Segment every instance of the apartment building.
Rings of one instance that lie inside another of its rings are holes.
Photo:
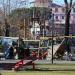
[[[52,8],[52,12],[54,15],[54,24],[55,30],[54,28],[55,31],[56,36],[57,35],[61,34],[59,35],[64,35],[65,31],[65,8],[66,7],[62,6],[52,3],[51,8]],[[69,27],[70,31],[69,29],[71,35],[75,35],[75,25],[74,27],[75,23],[75,8],[73,8],[71,12],[70,19],[70,29]]]

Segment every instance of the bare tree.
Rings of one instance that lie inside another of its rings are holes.
[[[10,27],[10,25],[7,21],[7,19],[5,19],[5,36],[8,37],[9,37]]]

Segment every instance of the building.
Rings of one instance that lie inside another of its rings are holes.
[[[37,40],[37,37],[40,37],[40,36],[45,36],[48,31],[48,29],[47,28],[49,28],[47,27],[48,26],[48,15],[47,14],[45,14],[45,12],[49,12],[50,10],[47,9],[51,9],[50,6],[52,2],[52,0],[35,0],[35,4],[34,4],[34,7],[36,7],[36,10],[38,13],[35,13],[35,17],[34,18],[37,18],[37,15],[39,12],[40,16],[38,17],[40,22],[40,23],[38,23],[36,20],[34,24],[32,24],[33,26],[31,31],[35,32],[33,33],[34,35],[33,35],[33,38],[35,36]],[[34,27],[34,26],[37,26],[37,27]],[[42,9],[41,8],[42,8]],[[35,11],[34,12],[35,12]],[[39,24],[39,25],[38,24]],[[37,25],[38,25],[38,26]],[[34,29],[35,28],[35,29]],[[34,33],[35,33],[35,34]]]
[[[35,0],[35,7],[49,7],[52,2],[52,0]]]
[[[54,30],[55,34],[56,35],[64,35],[65,31],[65,8],[66,7],[62,6],[52,3],[51,8],[52,8],[52,12],[54,15],[54,20],[55,32]],[[74,27],[75,23],[75,8],[73,9],[72,10],[70,17],[70,27],[69,30],[70,28],[69,32],[70,30],[70,35],[75,35],[75,25]]]
[[[54,14],[53,18],[54,16],[54,34],[55,36],[60,35],[64,35],[65,31],[65,25],[64,27],[65,21],[65,11],[63,7],[54,3],[52,3],[51,7],[52,9],[52,13]]]
[[[54,28],[53,28],[54,34],[55,36],[63,36],[65,34],[65,6],[61,6],[54,3],[48,3],[48,1],[45,0],[46,1],[45,3],[47,3],[47,6],[44,4],[44,6],[40,5],[44,3],[43,0],[36,0],[36,4],[34,5],[38,6],[42,8],[42,7],[45,7],[49,9],[51,8],[52,9],[52,12],[54,15],[53,17],[54,17],[54,21],[51,21],[51,19],[45,19],[44,22],[41,23],[41,25],[39,25],[40,27],[39,28],[40,28],[40,36],[52,36],[52,27],[54,23]],[[69,31],[70,31],[70,35],[75,35],[75,26],[74,25],[75,25],[75,8],[74,9],[72,9],[71,16],[70,17],[72,17],[70,18],[70,28],[69,28],[70,30]],[[50,4],[50,7],[48,6],[48,4]],[[48,13],[45,14],[48,15]],[[43,3],[40,2],[43,2]],[[51,12],[50,15],[51,15]],[[47,17],[49,17],[47,16]],[[39,3],[40,3],[40,4]],[[39,4],[39,5],[38,4]]]

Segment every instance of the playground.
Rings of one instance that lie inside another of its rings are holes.
[[[12,58],[8,58],[11,56],[9,56],[5,58],[4,59],[4,55],[1,59],[0,62],[0,67],[1,71],[0,71],[2,75],[22,75],[20,74],[25,75],[36,75],[34,74],[39,75],[74,75],[75,73],[75,61],[70,61],[69,59],[64,60],[62,57],[64,53],[62,52],[64,43],[64,39],[63,38],[61,42],[61,40],[56,41],[54,38],[53,53],[53,65],[52,62],[52,49],[51,40],[27,40],[19,41],[18,38],[14,39],[13,37],[12,40],[10,36],[10,38],[6,37],[7,38],[3,38],[2,42],[4,42],[1,44],[6,44],[6,41],[10,47],[10,45],[13,45],[14,52],[14,57]],[[5,53],[7,52],[6,57],[8,54],[9,53],[10,55],[10,52],[6,51],[5,49]],[[18,55],[18,58],[15,58],[16,55]],[[14,45],[13,44],[12,41],[14,41]],[[59,55],[60,55],[61,58],[59,58]],[[15,43],[16,41],[17,43],[16,45]],[[16,47],[16,51],[15,53],[15,49]],[[9,41],[9,42],[7,41],[8,39]],[[22,47],[24,48],[19,48]],[[24,52],[19,52],[22,51]],[[18,48],[18,52],[17,50]],[[58,57],[56,57],[57,55]]]

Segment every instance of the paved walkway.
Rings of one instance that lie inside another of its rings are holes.
[[[75,61],[71,61],[61,60],[54,60],[53,63],[56,64],[75,64]],[[36,64],[52,64],[52,61],[48,60],[38,60],[34,61]]]

